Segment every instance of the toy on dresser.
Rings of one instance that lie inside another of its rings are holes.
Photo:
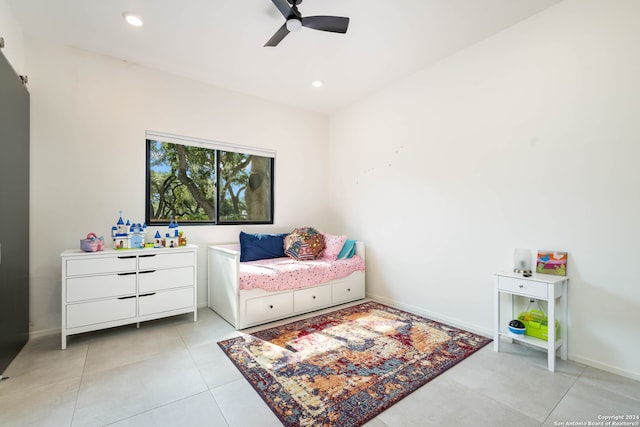
[[[160,231],[156,231],[154,238],[154,247],[158,248],[161,247],[167,247],[171,248],[181,246],[186,246],[187,242],[186,238],[180,230],[177,221],[172,220],[169,225],[169,229],[165,236],[161,236]]]
[[[122,218],[122,211],[120,211],[120,216],[115,226],[112,227],[112,237],[114,246],[114,249],[119,249],[144,248],[145,245],[146,223],[141,224],[139,223],[131,223],[128,219],[125,224]]]
[[[187,239],[179,229],[177,220],[171,220],[166,233],[163,237],[160,230],[156,231],[154,238],[148,243],[145,242],[145,236],[147,232],[147,228],[146,223],[132,223],[128,220],[125,222],[122,218],[122,212],[120,212],[120,216],[115,226],[112,227],[112,236],[114,249],[138,249],[146,247],[163,248],[163,247],[172,248],[187,245]]]
[[[92,232],[87,235],[85,239],[80,240],[80,249],[86,252],[91,252],[102,251],[104,247],[104,240],[102,236],[98,237],[95,233]]]

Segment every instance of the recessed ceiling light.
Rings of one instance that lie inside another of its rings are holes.
[[[133,26],[138,27],[139,27],[143,26],[143,22],[140,16],[130,12],[123,12],[123,17],[126,21],[128,23]]]
[[[319,80],[316,80],[312,82],[312,86],[316,88],[319,88],[323,86],[323,81]]]

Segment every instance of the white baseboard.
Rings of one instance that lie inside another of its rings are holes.
[[[53,328],[51,329],[42,330],[34,331],[30,331],[29,334],[29,339],[34,339],[56,334],[59,335],[61,334],[61,328]]]
[[[367,293],[367,297],[390,306],[401,309],[456,327],[485,336],[493,338],[493,330],[485,328],[479,325],[467,323],[460,320],[429,311],[409,304],[405,304],[391,299]],[[629,378],[635,380],[640,380],[640,373],[627,370],[600,362],[586,357],[569,352],[568,359],[591,367]]]
[[[485,328],[479,325],[465,322],[437,313],[429,311],[419,307],[408,304],[405,304],[391,299],[367,293],[367,297],[384,304],[416,314],[426,317],[432,320],[436,321],[468,331],[487,337],[493,338],[493,330]]]
[[[614,366],[597,361],[586,357],[569,352],[568,359],[585,365],[611,373],[635,380],[640,381],[640,373],[627,370]]]

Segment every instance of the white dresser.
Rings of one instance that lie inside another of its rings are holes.
[[[70,250],[62,252],[61,301],[61,348],[66,349],[67,336],[90,331],[129,324],[175,315],[193,312],[194,322],[197,321],[197,246],[189,245],[177,248],[153,248],[118,250],[108,249],[98,252],[84,252],[80,250]]]

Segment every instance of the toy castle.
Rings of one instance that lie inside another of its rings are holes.
[[[168,231],[165,236],[161,236],[160,231],[156,231],[154,238],[153,243],[145,243],[145,237],[147,229],[146,223],[132,223],[127,219],[126,224],[122,218],[122,211],[120,211],[120,216],[115,226],[112,227],[112,236],[114,249],[136,249],[143,248],[147,246],[156,248],[167,247],[171,248],[180,246],[184,246],[188,243],[180,230],[176,220],[171,220]]]
[[[179,231],[179,227],[177,221],[172,220],[169,225],[169,231],[165,235],[164,239],[159,240],[160,235],[158,231],[156,233],[154,246],[160,242],[161,246],[155,246],[158,247],[175,247],[182,246],[186,245],[186,239],[183,235],[183,233]]]
[[[120,249],[143,248],[145,244],[146,223],[142,224],[138,223],[131,223],[128,219],[125,224],[122,218],[122,211],[120,211],[120,216],[115,226],[112,227],[112,236],[114,245],[114,249]]]

